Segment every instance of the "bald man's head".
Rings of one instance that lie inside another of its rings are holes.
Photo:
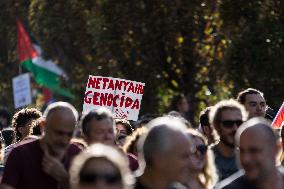
[[[245,175],[249,180],[256,181],[260,181],[270,176],[272,171],[276,170],[275,159],[276,161],[277,147],[277,138],[272,129],[269,122],[263,118],[253,118],[243,124],[238,130],[236,136],[236,143],[239,150],[239,160],[241,165],[245,171]]]
[[[235,134],[237,145],[238,147],[239,145],[241,134],[247,131],[253,132],[256,135],[262,135],[266,140],[269,144],[269,145],[273,146],[277,144],[277,137],[271,126],[271,122],[270,122],[264,118],[258,117],[257,117],[249,120],[243,124],[241,126],[238,130],[236,136]],[[264,138],[261,139],[264,140]]]

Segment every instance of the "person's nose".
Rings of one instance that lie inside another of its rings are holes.
[[[259,104],[257,104],[256,109],[258,111],[262,111],[262,106]]]
[[[236,122],[235,122],[232,128],[232,130],[237,130],[239,126],[238,126]]]
[[[102,180],[98,180],[95,184],[94,188],[101,189],[107,189],[110,187],[106,184],[108,183],[106,183]]]

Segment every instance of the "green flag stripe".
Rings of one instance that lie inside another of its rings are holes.
[[[70,98],[74,98],[74,97],[68,90],[64,89],[59,86],[60,80],[60,79],[59,75],[55,74],[55,73],[34,64],[31,59],[30,59],[23,62],[22,61],[22,66],[28,70],[28,71],[32,72],[37,83],[49,88],[55,92],[59,94]]]

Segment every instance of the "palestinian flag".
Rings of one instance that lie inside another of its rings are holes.
[[[272,125],[272,128],[279,129],[280,129],[283,123],[284,119],[284,101],[283,103],[278,111],[276,116],[273,121],[271,125]]]
[[[54,92],[63,96],[71,98],[75,97],[67,90],[60,87],[60,80],[67,77],[63,70],[51,61],[49,60],[45,60],[40,56],[40,52],[39,47],[36,47],[32,42],[21,21],[17,20],[17,29],[18,33],[17,35],[18,45],[17,43],[18,58],[23,67],[32,73],[36,82],[41,85],[48,88]]]

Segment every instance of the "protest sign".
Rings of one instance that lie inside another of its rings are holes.
[[[15,108],[23,107],[32,103],[32,99],[30,83],[30,77],[28,73],[27,73],[25,74],[24,74],[14,77],[12,81],[13,87],[14,104]]]
[[[85,93],[83,109],[83,114],[93,109],[97,109],[100,107],[105,107],[112,111],[115,118],[121,118],[136,121],[138,118],[140,107],[145,85],[144,83],[122,79],[109,77],[95,76],[90,75],[87,84]]]

